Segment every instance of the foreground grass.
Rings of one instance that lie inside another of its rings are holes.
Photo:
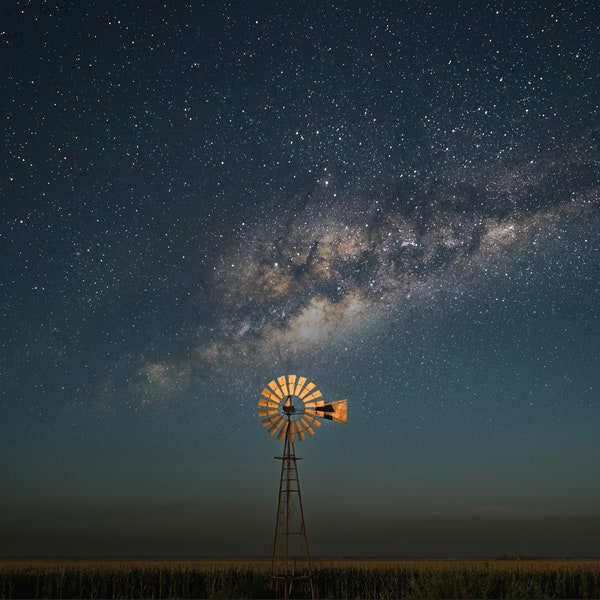
[[[368,599],[379,600],[406,598],[600,598],[600,560],[502,560],[313,560],[313,580],[316,597],[322,599]],[[270,560],[200,560],[190,561],[168,560],[5,560],[0,562],[0,598],[275,598],[270,576]],[[311,596],[299,588],[297,598]]]

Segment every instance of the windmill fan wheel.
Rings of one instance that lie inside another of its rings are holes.
[[[267,428],[270,435],[277,435],[278,439],[283,440],[287,432],[289,440],[293,442],[296,437],[300,440],[305,440],[306,434],[313,435],[323,419],[343,423],[347,423],[347,400],[325,401],[316,386],[305,377],[294,375],[283,375],[269,382],[262,392],[258,402],[258,415],[263,426]]]

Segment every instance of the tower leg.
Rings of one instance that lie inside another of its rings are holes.
[[[293,430],[291,426],[286,428],[283,457],[275,457],[282,460],[276,525],[273,549],[271,576],[275,583],[276,593],[279,598],[281,586],[284,600],[290,598],[301,582],[306,587],[311,599],[314,600],[314,592],[307,537],[304,519],[297,465],[293,439],[290,439],[289,431]]]

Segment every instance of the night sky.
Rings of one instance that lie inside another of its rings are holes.
[[[329,400],[348,398],[349,424],[325,422],[314,437],[296,444],[310,551],[315,556],[600,556],[600,80],[600,15],[595,0],[414,1],[90,2],[5,1],[0,9],[1,89],[0,252],[0,555],[269,556],[272,548],[282,443],[269,436],[257,417],[257,398],[270,379],[290,373],[309,377]]]

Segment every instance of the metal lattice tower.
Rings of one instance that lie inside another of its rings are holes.
[[[291,596],[295,582],[302,581],[309,584],[310,597],[314,600],[314,593],[309,551],[304,518],[297,464],[297,460],[302,460],[295,456],[294,442],[290,441],[289,426],[285,435],[283,456],[274,457],[282,461],[278,500],[278,505],[272,558],[271,575],[275,582],[278,597],[280,589],[283,585],[283,597],[286,599]]]
[[[295,439],[304,440],[307,434],[314,435],[314,429],[321,426],[321,419],[347,423],[347,399],[328,402],[321,399],[322,395],[312,382],[307,382],[307,378],[289,374],[271,381],[263,391],[258,403],[258,414],[270,435],[275,435],[284,442],[283,456],[274,457],[282,461],[271,573],[277,596],[283,592],[283,598],[287,600],[300,585],[294,585],[301,582],[314,600],[314,591],[297,464],[294,445]]]

